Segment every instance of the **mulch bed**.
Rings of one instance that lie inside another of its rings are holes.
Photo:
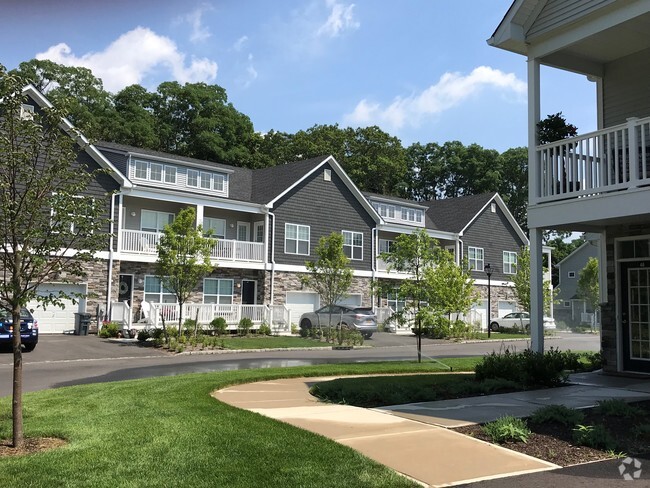
[[[632,404],[645,410],[645,416],[631,418],[607,416],[598,413],[593,409],[584,410],[585,418],[581,425],[603,425],[610,433],[616,441],[616,448],[613,453],[584,446],[578,446],[573,443],[572,436],[572,427],[555,423],[533,424],[528,421],[528,425],[532,432],[526,443],[520,442],[505,442],[499,445],[506,448],[548,461],[561,466],[567,466],[612,458],[616,455],[638,456],[650,452],[650,433],[647,429],[643,434],[639,430],[640,425],[650,425],[650,401]],[[491,443],[490,437],[483,433],[480,424],[454,429],[459,432]]]
[[[34,438],[25,438],[23,447],[19,449],[13,448],[11,440],[0,440],[0,459],[4,457],[26,455],[45,451],[63,446],[68,443],[64,439],[48,437],[36,437]]]

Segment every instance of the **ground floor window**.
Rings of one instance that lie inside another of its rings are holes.
[[[159,277],[153,276],[145,276],[144,285],[144,300],[148,302],[161,303],[177,303],[176,297],[172,292],[164,287]]]
[[[232,304],[233,300],[234,280],[228,279],[206,278],[204,280],[204,284],[203,291],[204,289],[203,301],[204,303],[223,304]]]

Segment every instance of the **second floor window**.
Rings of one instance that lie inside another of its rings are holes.
[[[470,269],[476,271],[484,271],[484,249],[476,247],[468,247],[468,260]]]
[[[380,216],[385,218],[394,219],[395,217],[395,206],[381,203],[376,203],[375,207]]]
[[[291,224],[287,223],[285,226],[285,253],[290,254],[309,255],[310,249],[310,227],[305,225]]]
[[[222,219],[206,217],[203,220],[203,230],[205,235],[212,238],[225,239],[226,225],[226,221]]]
[[[143,209],[141,213],[141,230],[151,232],[162,232],[164,226],[172,223],[174,219],[174,214],[172,213],[153,211]]]
[[[515,252],[503,251],[503,270],[504,274],[516,274],[517,270],[516,271],[517,263],[517,253]]]
[[[363,260],[363,234],[360,232],[342,231],[343,235],[343,249],[344,253],[349,259],[356,260]]]
[[[423,211],[421,210],[403,207],[401,213],[401,220],[409,222],[422,223],[423,219]]]

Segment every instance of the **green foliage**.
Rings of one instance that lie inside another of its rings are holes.
[[[450,316],[454,313],[457,317],[461,314],[467,313],[478,298],[477,292],[474,286],[474,281],[471,276],[471,271],[467,265],[459,266],[455,261],[454,255],[445,249],[436,246],[434,257],[435,266],[424,268],[424,278],[427,295],[426,299],[428,303],[434,304],[435,308],[442,314]]]
[[[146,342],[150,337],[151,339],[151,335],[149,331],[143,329],[138,332],[137,339],[140,342]]]
[[[167,336],[170,338],[178,338],[180,335],[179,330],[176,328],[172,326],[167,326],[166,329]]]
[[[513,278],[513,291],[516,298],[523,310],[530,311],[530,302],[531,298],[530,281],[531,272],[530,263],[530,249],[522,247],[517,256],[517,263],[516,272]],[[544,313],[550,312],[553,300],[553,295],[558,291],[551,291],[549,281],[545,280],[543,283]]]
[[[577,285],[577,292],[578,296],[584,299],[591,308],[592,310],[596,310],[599,304],[600,299],[599,288],[599,263],[597,258],[590,257],[586,265],[579,273]]]
[[[259,335],[270,336],[272,335],[272,331],[269,325],[265,323],[262,323],[257,331]]]
[[[227,329],[227,323],[224,317],[215,317],[210,323],[210,325],[217,336],[220,336],[226,333]]]
[[[185,319],[183,323],[184,335],[189,336],[194,335],[194,333],[197,328],[197,324],[196,320],[192,319]]]
[[[110,322],[102,326],[98,334],[102,338],[114,338],[118,337],[118,333],[122,330],[120,325],[116,322]]]
[[[520,353],[511,352],[507,347],[503,353],[492,352],[491,354],[484,356],[481,362],[475,368],[476,377],[479,381],[490,378],[502,378],[514,380],[528,388],[557,386],[566,382],[568,375],[567,370],[574,370],[580,369],[579,356],[571,351],[561,351],[552,348],[544,353],[540,353],[527,349]]]
[[[531,422],[535,424],[552,423],[559,423],[566,426],[574,426],[584,421],[584,413],[580,411],[561,405],[549,405],[540,408],[533,413],[530,419]]]
[[[559,113],[551,114],[537,124],[538,138],[538,144],[545,144],[568,138],[575,137],[577,134],[577,127],[572,124],[566,122],[565,118],[560,111]]]
[[[481,429],[488,435],[493,442],[500,443],[508,441],[522,442],[526,443],[531,432],[526,423],[523,419],[518,418],[511,416],[505,416],[486,424]]]
[[[604,400],[598,401],[595,411],[600,414],[608,416],[630,418],[641,417],[645,416],[645,412],[643,409],[630,405],[623,400],[619,399],[608,399]]]
[[[591,426],[593,425],[577,425],[573,430],[573,441],[578,445],[582,445],[596,449],[611,450],[616,450],[616,442],[607,429],[601,425]]]
[[[239,322],[238,327],[238,331],[239,335],[244,336],[248,335],[253,325],[253,323],[251,319],[247,317],[242,317]]]

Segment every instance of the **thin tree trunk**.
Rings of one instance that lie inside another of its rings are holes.
[[[12,343],[13,347],[14,366],[13,371],[13,389],[12,408],[13,430],[13,448],[21,448],[24,442],[23,431],[22,389],[22,356],[20,330],[20,308],[17,312],[14,308],[12,315],[13,315],[13,339]]]
[[[181,303],[179,303],[179,313],[178,332],[179,332],[178,336],[180,340],[180,338],[182,334],[182,329],[183,309],[183,304]]]

